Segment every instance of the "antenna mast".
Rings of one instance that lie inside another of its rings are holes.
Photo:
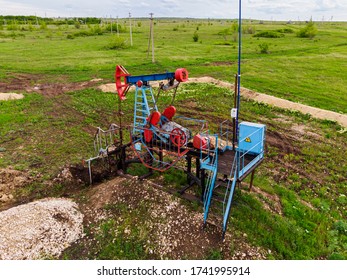
[[[240,105],[240,91],[241,71],[241,61],[242,47],[241,49],[242,43],[242,5],[241,0],[239,0],[239,26],[238,30],[239,34],[238,43],[238,62],[237,81],[237,99],[236,110],[237,108],[236,115],[236,128],[235,126],[236,132],[235,130],[236,138],[236,143],[238,140],[238,124]]]

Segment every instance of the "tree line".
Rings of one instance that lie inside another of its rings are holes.
[[[59,18],[61,17],[55,18],[40,17],[34,16],[22,16],[6,15],[4,16],[0,16],[0,24],[11,24],[15,23],[18,24],[26,24],[30,23],[34,24],[38,22],[44,22],[47,24],[59,25],[63,25],[67,24],[70,25],[74,25],[77,21],[86,24],[100,24],[102,21],[102,19],[94,17],[90,17],[70,18]]]

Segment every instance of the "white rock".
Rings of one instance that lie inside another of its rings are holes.
[[[39,259],[45,257],[56,257],[73,242],[80,238],[83,234],[83,215],[78,210],[77,204],[71,200],[67,199],[45,199],[11,208],[0,213],[0,259]]]

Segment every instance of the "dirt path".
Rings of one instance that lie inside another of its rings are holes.
[[[338,123],[344,127],[347,127],[347,115],[338,113],[301,104],[290,101],[261,93],[258,93],[245,88],[241,88],[241,94],[243,97],[267,104],[285,109],[290,110],[298,111],[304,114],[309,114],[313,117],[319,119],[324,119],[338,122]],[[188,82],[203,83],[212,83],[218,86],[228,88],[233,88],[233,84],[215,79],[211,77],[200,77],[198,78],[189,78]]]

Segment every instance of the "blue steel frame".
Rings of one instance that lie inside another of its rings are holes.
[[[146,83],[152,81],[156,81],[170,79],[174,79],[175,77],[175,73],[173,72],[166,72],[168,73],[156,74],[143,75],[133,76],[128,76],[126,77],[127,83],[131,84],[135,84],[139,81],[141,80],[141,81]]]

